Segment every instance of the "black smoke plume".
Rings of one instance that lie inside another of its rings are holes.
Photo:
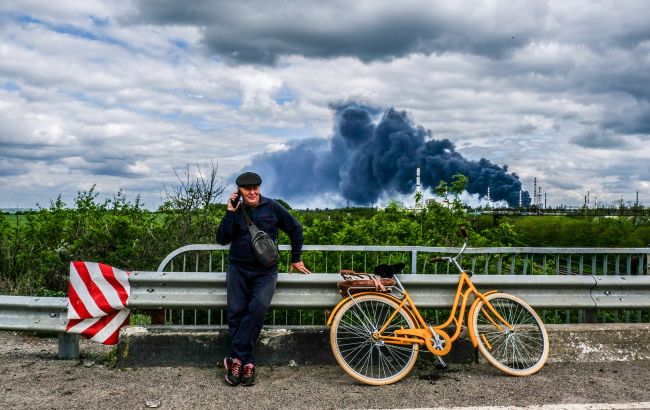
[[[432,139],[429,131],[412,124],[406,112],[391,108],[385,111],[379,122],[374,121],[381,113],[380,109],[352,102],[332,105],[335,116],[334,136],[328,140],[318,139],[302,140],[291,145],[287,150],[260,155],[254,159],[252,167],[263,175],[264,193],[292,201],[300,202],[315,195],[338,194],[353,204],[366,205],[375,203],[382,195],[409,194],[415,191],[417,166],[421,168],[421,183],[424,188],[436,187],[441,180],[450,182],[454,174],[460,173],[468,177],[467,192],[485,198],[490,187],[490,198],[494,201],[505,201],[512,207],[518,206],[521,183],[516,173],[509,173],[506,165],[498,166],[483,158],[477,161],[468,160],[455,150],[454,144],[447,139],[437,140]],[[522,192],[522,203],[526,206],[531,202],[528,192]]]

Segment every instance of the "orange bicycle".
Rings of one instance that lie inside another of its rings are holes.
[[[540,317],[526,302],[515,296],[497,291],[479,292],[470,279],[472,274],[461,267],[459,260],[467,247],[467,233],[461,229],[464,239],[463,247],[456,256],[435,258],[434,262],[451,262],[460,273],[455,299],[448,319],[442,324],[434,326],[425,321],[407,291],[393,272],[389,272],[390,282],[384,287],[376,276],[368,282],[378,285],[370,291],[367,285],[345,287],[345,298],[332,310],[327,323],[331,327],[330,342],[336,360],[343,370],[356,380],[373,385],[383,385],[398,382],[413,369],[420,348],[424,345],[439,361],[442,366],[446,365],[441,357],[447,354],[461,333],[469,300],[473,297],[467,316],[467,329],[471,342],[492,366],[510,375],[523,376],[534,374],[542,368],[547,360],[549,349],[548,335]],[[451,325],[456,327],[451,335],[446,331]]]

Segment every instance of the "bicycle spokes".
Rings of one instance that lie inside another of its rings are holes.
[[[491,364],[507,373],[515,375],[527,375],[533,373],[543,366],[548,353],[548,339],[540,318],[525,302],[511,295],[503,294],[492,294],[487,296],[485,301],[481,300],[474,314],[473,323],[473,329],[476,333],[479,350]]]
[[[394,334],[398,329],[407,328],[413,328],[414,323],[398,306],[396,302],[384,297],[372,295],[366,295],[357,298],[344,306],[337,314],[332,324],[330,339],[337,362],[352,376],[366,383],[373,384],[387,384],[398,380],[408,373],[414,364],[417,356],[417,344],[398,344],[388,343],[380,336]],[[385,329],[381,335],[377,330],[381,328]]]

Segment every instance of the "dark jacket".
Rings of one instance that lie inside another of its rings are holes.
[[[220,224],[217,231],[217,243],[224,245],[230,243],[229,256],[229,263],[257,268],[263,270],[267,270],[256,259],[253,253],[250,234],[241,208],[245,206],[252,221],[258,228],[266,232],[273,240],[277,241],[279,229],[287,233],[290,239],[291,247],[291,263],[301,261],[301,251],[303,242],[302,227],[298,221],[283,207],[277,201],[261,196],[257,207],[251,208],[242,203],[236,212],[227,211]]]

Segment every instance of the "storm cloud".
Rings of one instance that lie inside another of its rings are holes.
[[[365,62],[398,58],[414,53],[428,54],[454,52],[484,55],[499,58],[528,42],[543,25],[548,12],[548,6],[540,2],[529,3],[524,7],[505,2],[497,6],[498,11],[487,20],[479,13],[467,13],[467,8],[483,7],[473,2],[459,2],[449,5],[426,2],[413,2],[403,3],[368,1],[331,1],[324,8],[322,2],[301,2],[298,8],[295,3],[278,0],[242,2],[199,0],[179,3],[173,0],[154,2],[141,0],[137,2],[138,14],[129,18],[133,22],[163,24],[193,24],[202,26],[203,43],[209,52],[227,61],[251,64],[276,64],[281,57],[295,55],[311,58],[355,57]]]

